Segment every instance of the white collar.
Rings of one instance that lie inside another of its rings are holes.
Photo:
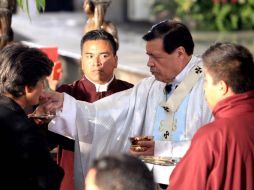
[[[200,58],[196,57],[197,56],[192,55],[191,60],[189,62],[185,67],[175,78],[172,83],[172,84],[177,85],[182,82],[184,78],[194,65],[195,65],[200,62]]]
[[[112,77],[110,81],[104,84],[98,84],[93,81],[89,80],[88,77],[84,76],[88,79],[87,80],[94,84],[96,88],[96,92],[104,92],[108,90],[108,88],[109,84],[113,81],[114,77],[115,76]]]

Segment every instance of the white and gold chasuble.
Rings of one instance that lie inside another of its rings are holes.
[[[90,162],[94,159],[104,155],[108,155],[116,153],[127,152],[129,145],[128,137],[138,135],[153,135],[155,118],[157,107],[165,98],[164,90],[165,84],[156,80],[153,76],[144,79],[131,89],[114,94],[92,103],[85,102],[76,100],[67,94],[64,94],[64,103],[62,111],[58,113],[56,117],[49,123],[49,130],[62,135],[75,139],[75,190],[81,190],[84,186],[84,178],[87,172]],[[185,122],[185,135],[190,140],[198,128],[210,121],[211,115],[204,97],[203,88],[203,79],[201,76],[197,81],[188,94],[188,98]],[[155,155],[166,156],[171,156],[171,141],[155,141]],[[189,144],[180,143],[178,148],[176,145],[174,156],[183,156],[187,149]],[[192,67],[200,63],[200,59],[194,56],[189,63],[184,75],[188,74]]]

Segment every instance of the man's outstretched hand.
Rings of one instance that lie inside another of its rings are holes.
[[[42,106],[45,111],[50,112],[55,112],[62,109],[64,100],[64,94],[62,93],[57,92],[53,91],[45,92],[43,92],[40,98],[41,102],[39,106]]]

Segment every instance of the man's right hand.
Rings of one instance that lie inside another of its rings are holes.
[[[63,106],[63,103],[64,97],[63,93],[53,92],[55,91],[51,91],[49,92],[43,92],[41,95],[39,104],[36,108],[33,113],[29,114],[28,113],[28,118],[33,118],[34,122],[38,125],[43,125],[41,124],[49,123],[52,118],[56,115],[56,111],[61,110]]]
[[[54,112],[62,109],[63,107],[64,98],[64,94],[62,93],[57,92],[53,91],[48,91],[50,92],[43,92],[41,96],[41,100],[42,99],[44,103],[39,105],[44,107],[42,108],[44,109],[48,112]]]

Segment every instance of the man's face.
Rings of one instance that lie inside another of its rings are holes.
[[[205,69],[204,86],[205,95],[208,105],[211,110],[213,110],[213,109],[216,104],[220,99],[220,93],[221,95],[220,87],[220,83],[214,84],[213,79],[209,72]]]
[[[45,86],[45,82],[46,78],[44,77],[38,81],[35,87],[30,87],[26,86],[25,88],[26,94],[27,105],[31,106],[34,105],[38,104],[39,102],[39,100],[43,90],[44,90]]]
[[[147,65],[150,69],[151,73],[154,75],[157,80],[168,83],[169,82],[170,82],[179,74],[181,70],[181,66],[179,63],[180,59],[179,54],[177,49],[173,52],[170,54],[164,51],[163,46],[163,42],[161,38],[160,38],[149,41],[147,41],[146,46],[146,52],[149,57],[149,59]]]
[[[82,57],[81,59],[82,69],[87,78],[92,81],[99,84],[104,84],[108,82],[113,76],[114,69],[117,67],[117,56],[113,54],[113,51],[110,42],[109,42],[105,40],[89,40],[91,41],[86,41],[83,46]]]

